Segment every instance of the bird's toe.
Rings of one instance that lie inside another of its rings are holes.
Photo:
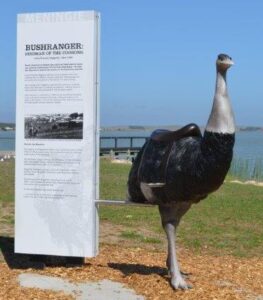
[[[184,279],[188,279],[190,277],[191,273],[187,273],[187,272],[180,271],[181,274]]]
[[[191,289],[192,287],[191,285],[187,283],[184,279],[179,277],[180,278],[176,277],[178,278],[172,278],[171,281],[171,286],[176,290],[180,289],[184,290]]]

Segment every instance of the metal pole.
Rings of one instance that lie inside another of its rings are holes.
[[[155,205],[148,204],[144,203],[139,203],[133,202],[126,200],[95,200],[95,204],[98,205],[102,204],[105,205],[128,205],[133,206],[150,207],[154,207]]]

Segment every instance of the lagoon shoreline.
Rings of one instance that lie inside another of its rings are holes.
[[[5,159],[15,158],[15,151],[9,150],[0,150],[0,160],[2,159],[6,160]]]

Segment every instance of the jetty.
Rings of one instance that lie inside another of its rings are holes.
[[[108,156],[108,155],[116,157],[123,155],[127,155],[133,157],[139,152],[141,148],[145,141],[147,141],[148,137],[136,136],[124,136],[118,137],[114,136],[111,136],[107,137],[100,137],[100,156]]]

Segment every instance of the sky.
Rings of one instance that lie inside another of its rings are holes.
[[[0,34],[0,122],[15,122],[16,90],[16,17],[18,13],[62,11],[95,10],[101,13],[101,69],[100,112],[101,126],[128,125],[184,125],[193,121],[201,126],[206,124],[211,109],[215,85],[215,61],[219,53],[228,53],[236,64],[228,71],[228,87],[236,119],[236,123],[241,126],[262,126],[263,108],[263,45],[262,41],[263,25],[263,0],[223,0],[219,1],[209,0],[165,0],[161,1],[153,0],[46,0],[10,0],[1,2]]]

